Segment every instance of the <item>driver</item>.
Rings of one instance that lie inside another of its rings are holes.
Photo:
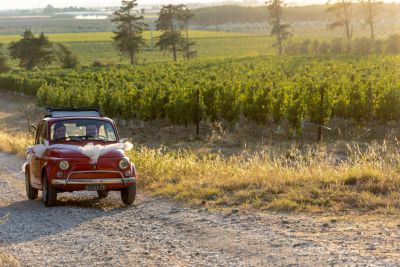
[[[86,126],[86,135],[94,138],[98,138],[99,130],[97,123],[93,121],[94,122],[89,122]]]
[[[62,138],[67,138],[65,125],[64,124],[59,122],[60,123],[56,123],[54,129],[53,140],[64,139]]]

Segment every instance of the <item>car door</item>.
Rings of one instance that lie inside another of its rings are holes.
[[[34,154],[31,161],[31,172],[32,176],[31,177],[32,185],[35,187],[41,187],[41,167],[42,157],[37,157],[39,156]],[[45,139],[47,130],[46,123],[43,121],[39,124],[35,141],[35,145],[44,144]]]

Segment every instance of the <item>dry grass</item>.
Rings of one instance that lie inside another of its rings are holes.
[[[341,160],[336,156],[328,153],[324,147],[309,147],[301,151],[295,148],[271,150],[266,150],[257,154],[249,155],[244,154],[228,158],[217,155],[200,156],[189,152],[168,152],[145,148],[140,148],[131,154],[132,160],[137,164],[144,187],[158,195],[171,197],[192,204],[199,204],[215,207],[230,207],[235,206],[243,208],[264,209],[280,211],[372,211],[381,210],[388,211],[400,209],[400,182],[399,171],[400,155],[396,152],[400,149],[400,144],[396,143],[390,145],[384,144],[371,144],[364,148],[355,145],[347,149],[346,160]]]
[[[4,130],[0,130],[0,151],[13,154],[16,154],[22,157],[26,157],[26,151],[27,147],[33,143],[31,139],[28,135],[19,133],[11,132],[7,132]]]
[[[209,154],[201,155],[186,151],[169,151],[165,148],[151,149],[144,147],[136,147],[129,155],[138,168],[140,179],[140,186],[152,194],[169,197],[190,204],[204,205],[208,207],[234,207],[283,211],[309,211],[313,212],[326,211],[338,212],[347,211],[359,211],[363,212],[380,211],[388,212],[400,210],[400,143],[395,141],[389,144],[385,142],[360,145],[348,145],[345,151],[341,151],[340,156],[328,152],[326,146],[311,146],[301,149],[294,147],[268,147],[256,154],[243,154],[226,158],[217,154]],[[30,140],[24,135],[11,135],[0,131],[0,150],[24,156],[26,147]]]

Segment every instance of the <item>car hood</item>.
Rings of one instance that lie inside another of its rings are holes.
[[[94,155],[98,155],[100,159],[101,158],[120,158],[125,156],[123,149],[121,149],[115,146],[113,147],[106,146],[100,147],[91,147],[83,146],[85,147],[77,146],[67,146],[59,146],[49,147],[46,153],[46,156],[60,158],[85,158],[90,157]]]

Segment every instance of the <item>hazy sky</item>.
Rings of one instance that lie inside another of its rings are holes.
[[[0,10],[11,9],[20,9],[39,8],[44,8],[48,3],[56,7],[75,6],[90,7],[113,6],[117,6],[122,2],[119,0],[0,0]],[[203,3],[218,2],[222,2],[222,0],[138,0],[139,5],[142,4],[163,4],[194,3]],[[326,3],[326,0],[289,0],[285,2],[294,2],[303,4]],[[384,2],[400,2],[400,0],[390,0]],[[260,4],[264,2],[264,0],[259,0]]]
[[[2,10],[6,9],[25,8],[40,8],[45,7],[48,3],[56,7],[76,6],[83,7],[90,7],[113,6],[119,6],[121,2],[120,0],[0,0],[0,9]],[[156,4],[183,3],[181,2],[190,3],[199,3],[197,2],[208,3],[216,0],[138,0],[138,4]]]

